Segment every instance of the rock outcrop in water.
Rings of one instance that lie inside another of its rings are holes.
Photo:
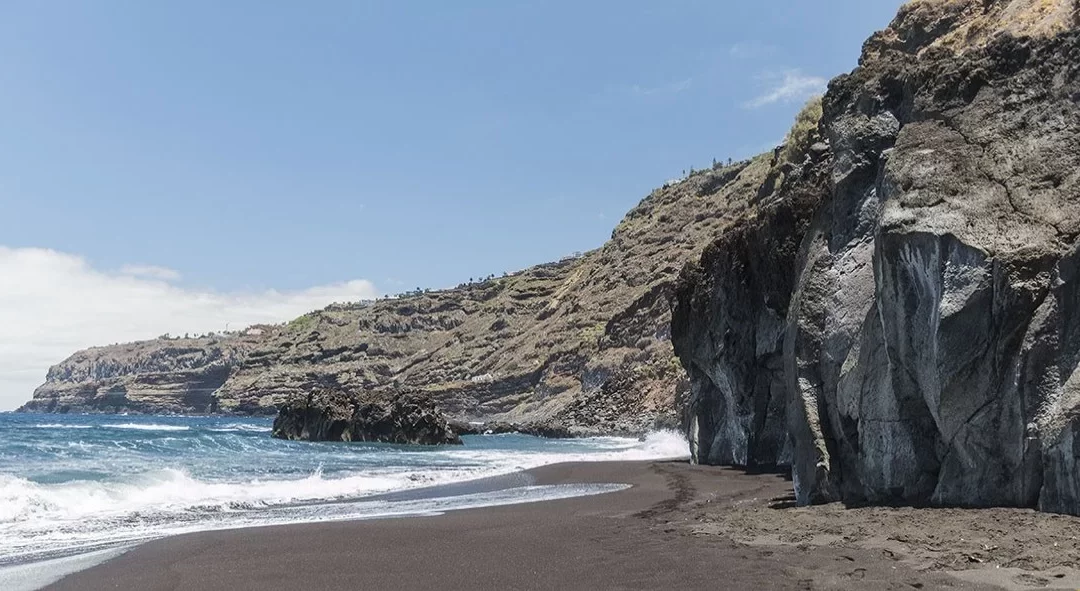
[[[1011,505],[1080,515],[1080,371],[1080,103],[1080,10],[1073,0],[920,0],[906,4],[890,27],[867,41],[857,70],[830,83],[819,128],[822,141],[795,162],[779,163],[784,175],[755,212],[734,223],[683,275],[677,290],[673,329],[675,348],[692,379],[685,421],[697,462],[791,465],[798,502],[890,502],[972,506]]]
[[[279,439],[313,441],[350,441],[424,445],[461,444],[461,439],[443,414],[439,412],[430,399],[414,394],[402,394],[390,398],[362,401],[361,397],[337,390],[315,392],[283,404],[272,428],[272,436]]]

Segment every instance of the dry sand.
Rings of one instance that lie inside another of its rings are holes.
[[[1080,519],[1018,510],[977,510],[889,508],[791,507],[789,482],[776,475],[749,475],[733,470],[664,462],[557,464],[528,472],[527,479],[542,484],[601,482],[634,484],[623,492],[538,503],[461,511],[429,517],[307,524],[189,534],[146,543],[119,557],[61,580],[50,589],[226,590],[321,589],[899,589],[1079,588]]]

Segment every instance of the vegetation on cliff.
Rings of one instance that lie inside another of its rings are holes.
[[[670,344],[670,289],[680,269],[734,215],[751,208],[771,163],[767,156],[745,162],[720,165],[654,191],[624,217],[607,243],[597,250],[499,277],[492,276],[447,290],[418,290],[400,297],[334,305],[281,325],[223,338],[151,341],[82,351],[55,367],[24,409],[60,412],[213,412],[272,415],[280,405],[323,388],[389,396],[405,388],[427,392],[442,410],[458,418],[560,424],[582,432],[639,432],[656,424],[675,425],[675,393],[686,384]]]

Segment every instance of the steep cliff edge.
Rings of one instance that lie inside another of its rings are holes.
[[[1080,9],[1074,0],[919,0],[905,5],[890,27],[866,42],[858,69],[831,82],[818,131],[825,141],[792,166],[772,206],[723,235],[679,280],[673,330],[675,348],[692,379],[685,423],[700,463],[790,464],[798,501],[904,502],[920,504],[1037,506],[1049,511],[1080,513],[1080,475],[1077,470],[1080,399],[1080,306],[1078,238],[1080,226]],[[800,242],[762,251],[785,234]]]
[[[261,327],[244,334],[196,338],[164,338],[127,344],[97,347],[78,352],[49,370],[45,383],[35,390],[32,400],[22,407],[20,411],[65,413],[74,412],[212,413],[218,411],[218,401],[215,394],[256,345],[272,327]]]
[[[577,432],[642,431],[658,421],[674,424],[676,391],[685,381],[671,347],[669,293],[681,266],[694,257],[728,217],[749,206],[770,167],[767,157],[728,166],[717,166],[656,190],[625,216],[605,246],[584,255],[461,286],[372,302],[335,305],[306,315],[282,326],[260,328],[261,334],[210,340],[158,340],[82,351],[53,368],[25,410],[88,412],[205,412],[271,414],[287,401],[303,401],[312,391],[335,390],[390,396],[401,390],[419,390],[431,396],[441,410],[457,418],[514,421],[542,421],[549,427],[571,427]]]

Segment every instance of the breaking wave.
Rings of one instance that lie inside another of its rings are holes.
[[[671,432],[657,432],[641,440],[611,437],[567,440],[546,440],[516,434],[466,437],[466,445],[429,448],[375,444],[301,443],[271,439],[268,419],[173,418],[115,423],[107,417],[65,417],[55,422],[0,415],[0,564],[23,563],[102,549],[181,532],[317,520],[412,514],[497,503],[523,502],[600,492],[602,487],[561,488],[527,487],[466,498],[413,500],[407,503],[382,501],[372,495],[499,475],[559,462],[686,458],[688,445],[681,435]]]
[[[123,429],[143,431],[186,431],[190,430],[190,426],[178,425],[132,423],[124,423],[122,424],[106,424],[101,426],[105,428],[116,429]]]

